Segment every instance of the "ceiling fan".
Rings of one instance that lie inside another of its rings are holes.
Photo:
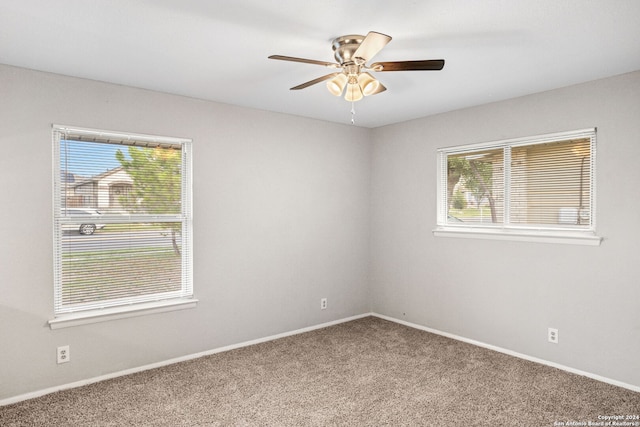
[[[360,101],[364,96],[373,95],[385,91],[386,87],[372,76],[368,71],[380,72],[395,71],[426,70],[441,70],[444,66],[444,59],[430,60],[404,61],[367,63],[383,48],[392,40],[391,36],[372,31],[368,33],[366,37],[361,35],[348,35],[339,37],[333,40],[332,45],[337,63],[279,55],[270,55],[268,59],[273,59],[319,65],[334,69],[339,70],[293,87],[289,90],[300,90],[326,80],[329,92],[336,96],[341,96],[345,91],[345,99],[350,102]]]

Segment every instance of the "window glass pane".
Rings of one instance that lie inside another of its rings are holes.
[[[124,224],[120,223],[102,224],[97,232],[90,236],[83,236],[76,231],[81,227],[81,222],[69,222],[63,227],[61,243],[62,247],[61,272],[61,305],[70,310],[82,304],[83,308],[104,307],[120,304],[123,297],[132,302],[158,299],[154,294],[164,294],[169,296],[180,292],[182,288],[181,227],[180,222],[159,224],[147,223]]]
[[[511,151],[511,192],[510,201],[511,213],[510,220],[511,224],[532,225],[543,224],[547,226],[577,226],[590,224],[591,200],[591,184],[590,137],[580,139],[514,147]]]
[[[157,214],[179,214],[181,210],[181,171],[182,165],[181,150],[163,147],[145,147],[72,140],[61,140],[60,145],[60,166],[63,184],[60,203],[63,215],[67,214],[71,208],[88,208],[95,209],[105,212]]]
[[[504,215],[504,159],[503,149],[488,149],[456,154],[447,155],[447,223],[452,225],[459,224],[502,224]]]

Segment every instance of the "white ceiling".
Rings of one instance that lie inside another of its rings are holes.
[[[321,66],[266,59],[271,53],[334,62],[331,39],[343,35],[377,31],[393,36],[393,40],[375,57],[375,61],[446,59],[443,71],[384,72],[375,75],[389,90],[356,103],[356,126],[375,127],[471,106],[533,93],[640,69],[640,0],[625,0],[241,0],[0,0],[0,63],[250,107],[349,124],[351,104],[328,93],[324,82],[296,92],[288,88],[330,72]]]

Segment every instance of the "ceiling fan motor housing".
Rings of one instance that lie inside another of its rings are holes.
[[[356,61],[353,55],[361,44],[365,37],[361,35],[345,35],[337,38],[333,40],[332,45],[334,52],[334,56],[337,62],[344,66],[352,65],[349,63],[355,63],[358,65],[362,65]]]

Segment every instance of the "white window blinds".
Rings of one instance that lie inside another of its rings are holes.
[[[73,312],[171,299],[191,297],[193,293],[191,239],[191,140],[73,128],[55,125],[53,131],[54,161],[54,307],[56,315]]]
[[[596,136],[595,128],[578,131],[444,149],[439,150],[438,225],[458,228],[587,231],[594,231],[595,160]]]

